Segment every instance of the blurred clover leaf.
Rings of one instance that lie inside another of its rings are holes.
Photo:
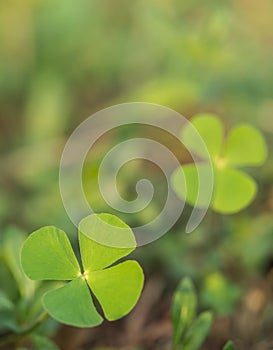
[[[79,327],[93,327],[101,324],[103,319],[96,309],[90,291],[92,292],[100,304],[106,318],[111,321],[116,320],[128,314],[137,302],[143,287],[144,277],[142,269],[136,261],[128,260],[112,266],[112,264],[131,253],[137,247],[132,230],[123,222],[115,216],[108,214],[92,214],[80,222],[79,229],[79,242],[83,268],[83,273],[67,236],[61,229],[50,226],[41,228],[30,235],[26,240],[22,248],[21,259],[23,270],[31,280],[59,280],[70,281],[60,288],[45,293],[42,300],[44,308],[53,318],[62,323]],[[97,237],[105,235],[104,228],[108,227],[107,235],[114,236],[116,232],[120,232],[119,228],[124,228],[124,241],[130,242],[130,247],[120,248],[102,245],[87,235],[87,229],[91,229],[96,232]]]
[[[205,278],[201,296],[202,302],[204,306],[212,308],[217,314],[222,315],[227,315],[233,312],[235,307],[239,300],[241,296],[242,292],[240,287],[236,284],[232,282],[222,274],[219,272],[215,272],[210,274]]]
[[[184,128],[181,135],[182,141],[186,147],[200,158],[200,162],[196,164],[187,164],[182,167],[175,170],[172,179],[173,186],[178,195],[185,200],[191,205],[201,207],[205,205],[200,198],[198,183],[198,171],[201,177],[206,175],[206,160],[208,159],[207,150],[211,158],[214,171],[214,189],[211,206],[217,212],[227,214],[235,213],[241,210],[251,203],[257,192],[257,185],[254,179],[238,168],[249,166],[260,166],[265,162],[267,155],[267,148],[262,134],[255,128],[250,125],[245,124],[234,127],[225,140],[224,135],[224,130],[223,125],[218,117],[212,114],[199,114],[194,117],[191,122],[203,140],[204,145],[197,139],[197,134],[192,128],[188,127]]]

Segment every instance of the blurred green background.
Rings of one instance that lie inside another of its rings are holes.
[[[70,232],[70,237],[76,242],[76,230],[69,220],[63,207],[58,186],[58,169],[60,157],[66,140],[79,123],[98,110],[121,102],[140,101],[162,104],[175,110],[189,118],[198,112],[215,112],[229,127],[241,122],[249,122],[264,132],[269,148],[269,159],[264,167],[250,171],[260,185],[259,196],[247,210],[232,216],[224,216],[209,212],[204,222],[192,236],[184,235],[183,220],[167,235],[157,242],[138,250],[135,255],[142,263],[147,275],[159,275],[164,282],[165,293],[171,293],[181,277],[188,275],[193,278],[201,294],[203,308],[210,307],[219,315],[235,315],[237,305],[251,305],[247,298],[252,289],[260,291],[265,299],[272,285],[273,247],[273,161],[272,157],[273,109],[273,4],[271,0],[233,0],[223,1],[209,0],[204,3],[173,0],[128,1],[84,0],[46,0],[0,0],[0,165],[0,231],[5,232],[9,226],[16,226],[27,233],[45,225],[56,225]],[[126,130],[105,139],[92,154],[92,160],[85,169],[84,182],[97,211],[109,210],[97,192],[97,173],[100,160],[107,149],[127,136]],[[130,199],[137,178],[145,177],[147,167],[141,162],[134,165],[134,171],[121,171],[120,190]],[[270,339],[272,332],[268,327],[272,319],[272,306],[269,301],[259,315],[260,324],[257,339]],[[160,204],[160,193],[147,217],[135,216],[134,222],[139,223],[154,215]],[[244,331],[225,331],[223,337],[234,334],[243,339],[251,333]],[[156,169],[149,169],[149,175],[156,183],[160,183]]]

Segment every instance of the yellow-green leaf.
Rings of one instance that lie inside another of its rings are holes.
[[[188,149],[194,152],[198,155],[207,159],[208,152],[212,158],[219,156],[222,148],[223,142],[223,127],[218,117],[212,114],[205,114],[199,114],[193,117],[190,121],[196,130],[196,132],[191,126],[186,126],[182,131],[182,141]],[[200,142],[200,138],[202,139],[207,149],[205,149],[203,144]]]
[[[257,190],[257,186],[254,180],[246,174],[242,172],[228,167],[225,167],[221,169],[215,169],[215,190],[213,198],[212,205],[213,209],[218,212],[228,214],[235,213],[241,210],[247,206],[254,198],[256,194]]]
[[[23,246],[21,254],[21,260],[24,271],[29,278],[35,280],[71,280],[77,277],[80,273],[80,268],[68,238],[62,230],[52,226],[46,226],[32,233],[26,240]]]
[[[175,170],[172,176],[172,183],[173,187],[176,192],[183,200],[187,201],[190,205],[200,207],[198,208],[206,207],[210,204],[213,188],[212,177],[213,173],[210,164],[206,163],[199,163],[197,164],[187,164]],[[202,186],[201,187],[201,183],[206,184]]]
[[[227,141],[226,150],[224,157],[226,162],[231,165],[236,166],[250,166],[259,165],[263,164],[266,159],[267,155],[267,148],[263,137],[260,131],[253,127],[249,125],[241,125],[232,129],[230,133]]]
[[[143,287],[144,280],[144,276],[141,266],[135,261],[129,260],[107,269],[88,273],[87,277],[88,283],[102,307],[105,317],[109,320],[115,320],[124,316],[130,312],[137,302]]]
[[[108,214],[92,214],[81,221],[79,227],[79,238],[81,254],[84,270],[92,271],[99,270],[108,266],[131,253],[136,248],[136,242],[131,228],[118,218],[116,216]],[[105,244],[99,243],[104,242]]]
[[[79,327],[93,327],[102,323],[103,319],[98,313],[93,303],[86,281],[82,277],[78,277],[61,288],[46,293],[43,298],[43,303],[46,310],[53,318],[62,323]]]

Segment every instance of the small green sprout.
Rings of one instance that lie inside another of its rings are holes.
[[[189,326],[192,322],[196,315],[197,301],[197,297],[191,280],[185,277],[180,283],[175,293],[173,298],[172,309],[173,336],[173,342],[176,346],[185,334]]]
[[[44,227],[31,234],[26,240],[22,248],[21,259],[23,270],[28,277],[33,280],[56,280],[71,281],[60,288],[45,293],[43,297],[43,306],[50,316],[62,323],[79,327],[93,327],[101,324],[103,319],[96,309],[90,291],[94,294],[100,304],[106,318],[111,321],[119,319],[129,313],[138,301],[143,287],[144,277],[142,269],[136,261],[130,260],[111,266],[115,262],[131,253],[137,247],[133,233],[129,227],[115,216],[107,214],[93,214],[82,220],[79,226],[79,240],[83,271],[82,271],[65,232],[55,227]],[[96,230],[97,238],[104,235],[105,223],[112,226],[106,234],[114,236],[119,227],[124,229],[125,241],[130,242],[130,247],[118,248],[102,245],[87,235],[86,228],[92,228]]]
[[[223,350],[235,350],[235,347],[233,342],[231,341],[229,341],[224,345]]]
[[[186,278],[181,281],[174,295],[172,306],[173,337],[173,350],[197,350],[201,347],[208,335],[212,324],[212,312],[204,312],[196,317],[197,301],[197,296],[192,281]]]
[[[193,125],[204,141],[204,145],[198,141],[196,134],[191,127],[187,127],[182,131],[181,140],[187,148],[202,160],[196,164],[187,164],[180,168],[176,169],[172,177],[173,187],[179,196],[193,206],[204,207],[206,199],[200,197],[198,182],[198,171],[201,176],[206,176],[208,152],[212,161],[214,173],[214,191],[211,205],[213,210],[220,213],[229,214],[238,212],[250,204],[257,192],[257,185],[254,179],[238,168],[249,166],[260,166],[265,162],[267,155],[267,148],[262,134],[255,128],[249,125],[245,124],[234,127],[230,132],[226,140],[224,138],[224,129],[222,124],[217,116],[210,114],[201,114],[194,117],[191,121]],[[205,197],[208,198],[208,194],[204,193]],[[204,146],[207,146],[207,152]]]

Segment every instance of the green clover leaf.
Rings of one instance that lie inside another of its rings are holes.
[[[79,229],[79,242],[83,268],[82,272],[69,240],[64,231],[52,226],[44,227],[34,232],[26,239],[21,252],[21,261],[24,272],[32,280],[59,280],[70,281],[60,288],[47,292],[43,297],[43,304],[45,309],[53,318],[62,323],[79,327],[93,327],[102,323],[103,319],[96,309],[90,290],[94,294],[101,306],[106,318],[111,321],[119,319],[129,313],[138,301],[143,287],[144,277],[142,269],[136,261],[128,260],[112,266],[112,264],[131,253],[136,247],[136,242],[132,230],[118,218],[109,214],[92,214],[80,222]],[[97,237],[106,236],[111,240],[111,236],[115,236],[116,232],[120,235],[120,228],[124,229],[124,242],[127,243],[126,248],[119,248],[103,245],[95,240],[94,231]],[[131,247],[127,248],[130,241]]]
[[[257,192],[257,185],[254,179],[238,168],[249,166],[257,166],[261,165],[265,162],[267,155],[267,148],[262,134],[255,128],[246,124],[237,126],[232,129],[226,139],[224,139],[224,128],[219,118],[212,114],[199,114],[192,119],[191,122],[202,138],[206,146],[212,161],[214,172],[214,189],[211,206],[217,212],[227,214],[235,213],[248,206],[255,197]],[[172,177],[172,183],[175,190],[179,196],[193,206],[201,207],[205,206],[208,195],[204,189],[203,193],[199,193],[198,180],[198,173],[202,176],[206,176],[206,170],[208,166],[207,159],[207,152],[203,149],[201,144],[195,140],[197,136],[192,129],[186,127],[182,132],[181,138],[186,147],[200,158],[200,163],[194,164],[187,164],[182,167],[175,170]]]

